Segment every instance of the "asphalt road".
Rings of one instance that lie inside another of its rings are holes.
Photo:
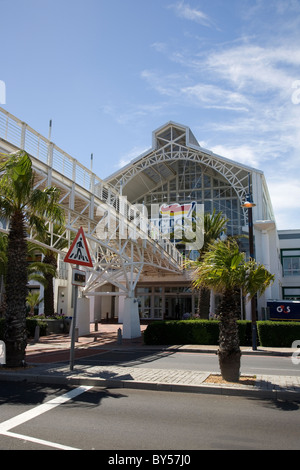
[[[106,463],[101,460],[116,455],[115,451],[131,450],[130,456],[135,454],[131,451],[147,450],[164,455],[164,452],[178,454],[181,449],[188,456],[188,450],[291,449],[299,449],[300,402],[286,402],[238,397],[151,391],[104,389],[93,387],[86,389],[82,388],[8,382],[1,384],[0,397],[1,412],[0,425],[0,450],[42,450],[55,449],[110,450],[102,454],[98,463]],[[149,467],[151,461],[145,462],[143,468]]]
[[[157,351],[157,353],[153,352],[137,351],[110,351],[85,359],[81,359],[78,363],[105,365],[118,365],[134,367],[168,369],[193,370],[208,372],[220,372],[217,354],[199,353]],[[241,374],[283,375],[292,376],[300,376],[300,364],[296,365],[292,363],[291,357],[255,355],[242,355],[241,366]]]

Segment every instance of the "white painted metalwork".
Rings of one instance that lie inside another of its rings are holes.
[[[138,174],[145,178],[144,182],[146,186],[146,179],[154,184],[151,190],[155,191],[155,187],[162,179],[161,174],[165,182],[168,177],[173,177],[172,162],[180,160],[187,161],[192,161],[214,170],[229,182],[231,187],[235,190],[241,205],[246,198],[248,191],[248,173],[251,172],[263,173],[246,166],[217,155],[212,152],[201,147],[189,128],[173,122],[170,122],[153,132],[153,148],[111,176],[106,180],[117,190],[124,189]],[[247,220],[247,211],[244,211],[245,224]]]
[[[66,218],[66,231],[60,237],[65,238],[70,246],[72,232],[77,232],[81,226],[89,243],[94,266],[89,272],[89,278],[83,293],[87,295],[93,295],[100,286],[107,283],[113,284],[122,292],[129,297],[133,297],[134,289],[141,273],[148,273],[170,272],[179,274],[182,270],[182,255],[166,237],[160,233],[155,240],[150,237],[151,228],[148,219],[143,216],[142,211],[129,203],[125,198],[120,196],[119,192],[50,141],[23,122],[5,110],[0,107],[0,146],[6,153],[24,149],[31,157],[36,175],[36,187],[57,186],[60,190],[60,203],[65,210]],[[51,236],[51,249],[60,252],[56,247],[58,239],[54,237],[52,224],[48,224],[48,229]],[[29,238],[42,246],[32,231]]]

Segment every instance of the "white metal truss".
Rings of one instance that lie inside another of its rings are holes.
[[[41,188],[52,185],[60,189],[60,204],[64,208],[66,217],[66,231],[60,237],[68,241],[68,248],[71,244],[72,234],[82,226],[90,246],[93,263],[93,268],[89,270],[89,278],[83,292],[87,295],[94,295],[99,287],[107,283],[112,284],[127,296],[132,296],[135,287],[141,273],[149,273],[170,272],[180,274],[182,270],[182,255],[166,237],[159,233],[154,240],[150,235],[151,229],[149,222],[138,208],[128,203],[126,199],[121,197],[118,191],[106,183],[57,146],[5,110],[0,107],[0,148],[9,153],[20,149],[25,151],[30,155],[36,175],[36,186]],[[58,240],[53,231],[53,226],[49,222],[48,229],[51,239],[50,249],[60,252],[57,246]],[[29,238],[38,244],[42,245],[31,231]]]
[[[168,166],[169,175],[173,169],[167,164],[174,161],[179,160],[191,161],[196,162],[214,170],[224,177],[235,191],[242,205],[249,191],[248,176],[253,169],[217,155],[200,147],[189,128],[173,123],[169,123],[154,133],[153,145],[153,149],[146,153],[119,172],[108,179],[109,183],[118,191],[123,188],[136,176],[144,172],[150,179],[149,170],[159,166],[159,171],[163,172],[162,165]],[[247,211],[244,210],[245,221],[247,218]]]

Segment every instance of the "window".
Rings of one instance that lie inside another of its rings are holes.
[[[283,270],[283,274],[285,277],[290,276],[296,276],[300,275],[300,250],[294,249],[287,249],[281,251]]]
[[[156,204],[188,203],[195,200],[198,204],[204,204],[204,211],[210,213],[215,209],[223,213],[229,221],[227,225],[227,235],[236,235],[242,233],[242,225],[244,216],[238,196],[228,181],[215,170],[208,169],[200,163],[188,160],[181,159],[177,161],[171,161],[164,165],[156,165],[156,175],[153,171],[147,175],[158,183],[152,193],[145,194],[138,202],[146,204],[149,216],[151,213],[151,203],[155,202]],[[163,173],[168,167],[168,175]],[[168,178],[168,183],[163,179]]]
[[[300,288],[298,287],[286,287],[284,288],[283,289],[283,299],[286,300],[300,300]]]

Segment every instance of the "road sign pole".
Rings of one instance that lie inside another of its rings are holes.
[[[88,247],[85,237],[84,232],[81,226],[69,250],[64,259],[64,262],[68,263],[75,264],[78,271],[79,265],[84,266],[93,267],[92,259],[91,258]],[[82,272],[78,272],[77,273],[77,280],[75,274],[74,278],[75,282],[73,280],[73,272],[72,275],[72,284],[73,282],[75,287],[74,296],[74,307],[71,334],[70,363],[70,370],[73,370],[74,366],[75,339],[76,323],[77,310],[78,292],[78,285],[83,285],[83,276]]]
[[[78,287],[79,286],[75,285],[74,296],[74,307],[72,323],[71,339],[70,356],[70,370],[72,371],[74,367],[75,344],[75,331],[76,327],[77,307],[78,291]],[[78,268],[78,266],[75,267]]]

